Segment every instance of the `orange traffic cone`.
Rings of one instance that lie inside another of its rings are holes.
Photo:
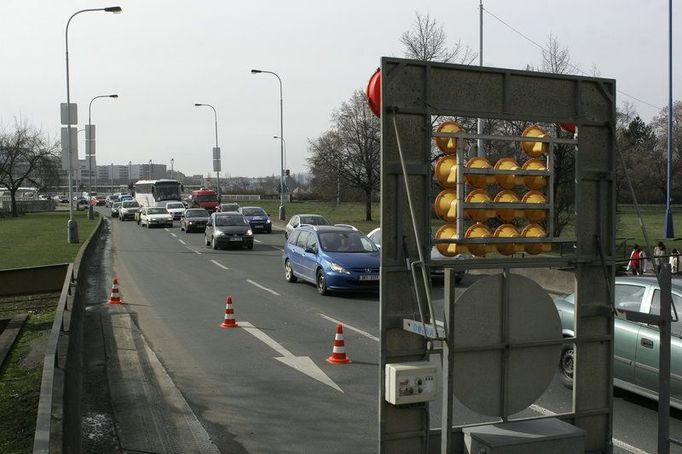
[[[226,306],[223,323],[219,325],[222,328],[235,328],[239,326],[236,322],[234,316],[234,312],[232,306],[232,299],[229,295],[226,300]]]
[[[335,339],[333,344],[333,348],[332,355],[325,360],[332,364],[344,364],[351,363],[351,361],[346,355],[345,351],[345,347],[343,335],[343,325],[339,323],[336,327],[336,332]]]
[[[122,301],[119,295],[118,284],[118,280],[116,276],[114,276],[113,281],[112,289],[111,291],[111,295],[107,303],[108,304],[122,304]]]

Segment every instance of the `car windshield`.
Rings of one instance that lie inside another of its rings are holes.
[[[177,203],[170,203],[166,205],[166,208],[169,209],[183,209],[184,207],[185,206],[181,203],[179,202]]]
[[[121,203],[119,202],[114,202],[112,205],[113,208],[119,208],[121,205]]]
[[[348,252],[352,253],[361,252],[373,252],[378,250],[374,244],[369,239],[359,232],[355,231],[345,231],[343,232],[323,232],[319,233],[320,241],[322,249],[328,252]]]
[[[122,202],[122,207],[127,208],[135,207],[139,207],[139,205],[137,201],[126,201]]]
[[[185,216],[188,217],[208,217],[209,215],[207,211],[205,210],[187,210]]]
[[[164,208],[158,207],[154,207],[156,208],[149,208],[147,211],[148,214],[168,214],[168,211]]]
[[[243,208],[242,210],[242,214],[246,216],[268,216],[262,208]]]
[[[301,216],[300,219],[300,224],[319,225],[330,225],[330,224],[324,217],[320,216]]]
[[[243,216],[216,216],[215,221],[215,226],[237,226],[248,225],[248,221],[245,220]]]
[[[217,202],[217,195],[213,194],[214,195],[198,195],[194,198],[198,202]]]

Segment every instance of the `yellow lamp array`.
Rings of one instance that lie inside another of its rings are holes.
[[[458,243],[439,243],[435,246],[444,256],[453,256],[466,251],[476,256],[484,256],[492,251],[508,256],[518,252],[536,254],[552,249],[549,243],[514,241],[495,242],[494,238],[505,239],[533,239],[546,237],[546,232],[539,223],[547,217],[547,210],[540,209],[519,208],[517,204],[547,204],[547,199],[540,190],[547,186],[547,175],[517,175],[512,172],[520,170],[546,172],[547,168],[543,160],[538,159],[547,153],[548,143],[528,140],[520,143],[521,148],[529,158],[521,167],[512,157],[501,157],[493,166],[486,158],[477,156],[468,160],[464,167],[475,172],[463,171],[468,192],[464,198],[465,207],[462,211],[465,218],[473,221],[464,234],[465,239],[492,239],[488,241],[464,244]],[[434,164],[434,178],[443,189],[436,198],[433,205],[436,216],[447,222],[438,229],[435,235],[436,239],[459,239],[456,222],[458,214],[457,174],[458,170],[456,152],[459,139],[438,137],[435,144],[444,154]],[[457,133],[464,131],[456,122],[448,121],[438,126],[437,132]],[[530,138],[544,138],[547,134],[537,126],[532,126],[523,131],[522,136]],[[525,218],[529,223],[520,231],[511,223],[517,218]],[[493,231],[485,222],[496,217],[504,223]],[[488,193],[487,187],[496,184],[502,189],[492,199]],[[524,185],[528,190],[520,200],[513,188]],[[501,207],[506,203],[517,205],[510,208]],[[472,208],[471,204],[481,203],[481,208]]]

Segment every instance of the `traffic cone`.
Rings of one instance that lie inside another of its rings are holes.
[[[333,345],[333,350],[331,356],[326,359],[326,361],[332,364],[344,364],[351,363],[351,361],[346,355],[345,351],[345,347],[343,335],[343,325],[339,323],[336,326],[336,332],[335,339]]]
[[[222,328],[235,328],[239,326],[236,322],[234,318],[234,312],[232,306],[232,299],[229,295],[226,300],[226,306],[223,323],[219,325]]]
[[[116,276],[114,276],[113,281],[112,289],[111,291],[111,295],[107,303],[108,304],[122,304],[122,301],[119,295],[118,284],[118,280]]]

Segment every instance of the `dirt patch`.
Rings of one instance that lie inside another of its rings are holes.
[[[28,353],[20,359],[19,366],[24,369],[29,370],[42,366],[45,356],[47,345],[49,338],[50,330],[40,332],[37,337],[31,340],[31,341],[28,345],[29,349]]]

